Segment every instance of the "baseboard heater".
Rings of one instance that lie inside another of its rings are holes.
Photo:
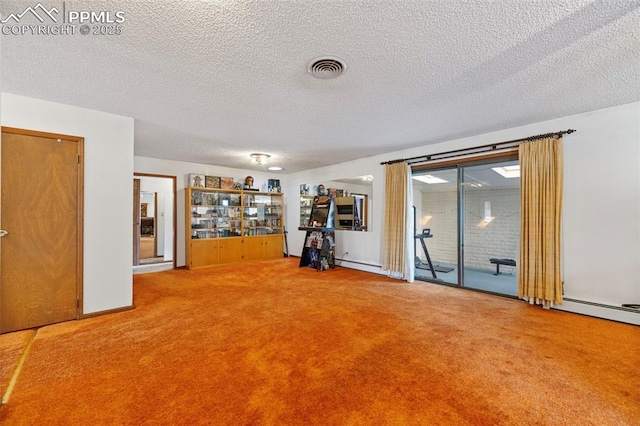
[[[381,265],[371,264],[369,263],[350,260],[339,258],[335,258],[335,261],[339,261],[340,263],[344,262],[362,265],[371,267],[376,268],[380,268],[381,270]],[[290,257],[295,257],[299,258],[301,256],[297,255],[290,255]]]
[[[337,261],[350,263],[362,265],[371,267],[376,268],[381,268],[381,265],[372,264],[368,263],[350,260],[339,258],[334,259]]]
[[[603,308],[616,310],[628,312],[636,313],[640,314],[640,308],[640,304],[625,304],[621,306],[617,306],[604,304],[595,302],[590,302],[566,297],[562,300],[571,302],[576,303]],[[639,308],[635,308],[631,306],[639,306]],[[624,305],[632,305],[628,307]]]

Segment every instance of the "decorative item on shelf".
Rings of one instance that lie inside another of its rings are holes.
[[[233,189],[237,190],[241,190],[243,186],[244,185],[240,182],[235,182],[234,180],[233,185]]]
[[[220,178],[221,177],[215,176],[205,176],[205,187],[208,188],[220,188],[221,183]]]
[[[251,176],[247,176],[245,179],[244,184],[242,189],[250,191],[259,191],[259,189],[257,188],[253,188],[254,178]]]
[[[224,189],[233,189],[233,178],[231,177],[221,177],[221,188]]]
[[[301,184],[300,187],[300,194],[303,195],[307,195],[309,192],[309,188],[308,184]]]
[[[189,186],[192,187],[204,187],[205,185],[205,175],[192,173],[190,174],[189,175]]]
[[[280,181],[279,179],[269,179],[268,182],[268,192],[275,192],[279,193],[281,192]]]

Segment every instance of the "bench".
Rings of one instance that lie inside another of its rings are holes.
[[[504,258],[503,259],[495,258],[490,258],[490,263],[495,264],[496,266],[496,273],[493,275],[499,275],[500,273],[500,265],[512,266],[515,267],[516,265],[516,261],[512,259],[508,259]]]

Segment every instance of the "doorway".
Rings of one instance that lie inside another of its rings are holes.
[[[0,333],[36,327],[80,318],[82,312],[83,228],[83,138],[2,127],[0,178],[1,183],[0,224],[2,231],[0,241]]]
[[[161,270],[172,269],[176,267],[176,176],[142,174],[136,173],[134,180],[134,211],[133,224],[134,251],[133,258],[134,273],[153,272]]]
[[[415,275],[416,279],[434,282],[515,297],[517,293],[517,267],[520,227],[520,190],[519,165],[517,157],[499,160],[478,161],[454,165],[445,168],[415,170],[413,174],[414,196],[416,203],[416,242]]]

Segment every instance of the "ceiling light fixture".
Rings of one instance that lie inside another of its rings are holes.
[[[430,175],[420,175],[418,176],[413,176],[413,179],[429,184],[445,183],[449,181]]]
[[[511,165],[513,166],[496,167],[491,169],[493,170],[501,175],[506,178],[519,178],[520,176],[520,165]]]
[[[264,153],[251,153],[250,156],[258,165],[260,165],[264,162],[268,161],[271,156],[271,155]]]
[[[272,166],[267,168],[269,169],[267,170],[274,171],[279,171],[283,170],[283,168],[278,166]]]

